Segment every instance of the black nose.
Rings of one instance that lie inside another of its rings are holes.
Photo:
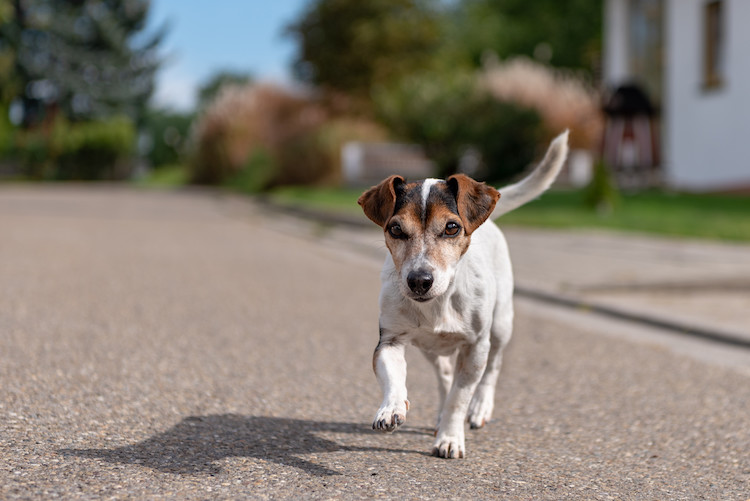
[[[431,273],[425,270],[416,270],[410,272],[407,277],[407,283],[412,292],[418,295],[424,295],[431,287],[433,283],[433,277]]]

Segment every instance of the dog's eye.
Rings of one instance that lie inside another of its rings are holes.
[[[402,238],[405,236],[399,224],[392,224],[388,229],[389,232],[392,237],[397,238]]]
[[[460,230],[460,226],[457,223],[453,222],[449,222],[446,226],[445,231],[445,235],[450,236],[456,236]]]

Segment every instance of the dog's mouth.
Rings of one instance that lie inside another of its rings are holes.
[[[433,298],[434,297],[418,296],[410,296],[410,299],[420,303],[424,303],[432,300]]]

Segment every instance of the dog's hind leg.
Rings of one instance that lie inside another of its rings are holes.
[[[425,357],[433,366],[436,373],[438,384],[439,403],[437,411],[437,420],[435,428],[435,434],[440,425],[440,417],[442,412],[446,397],[451,387],[453,380],[453,370],[454,372],[453,356],[441,356],[422,350]]]
[[[467,419],[472,429],[482,428],[491,418],[494,406],[496,384],[501,370],[503,350],[511,338],[513,322],[512,310],[504,309],[504,314],[499,314],[499,306],[496,310],[491,329],[490,342],[490,349],[487,364],[481,379],[475,391],[467,413]]]

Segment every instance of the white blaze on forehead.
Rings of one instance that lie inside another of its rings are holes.
[[[422,197],[422,201],[423,217],[426,213],[427,199],[428,199],[432,186],[442,181],[438,179],[430,178],[424,180],[422,186],[421,193]]]

